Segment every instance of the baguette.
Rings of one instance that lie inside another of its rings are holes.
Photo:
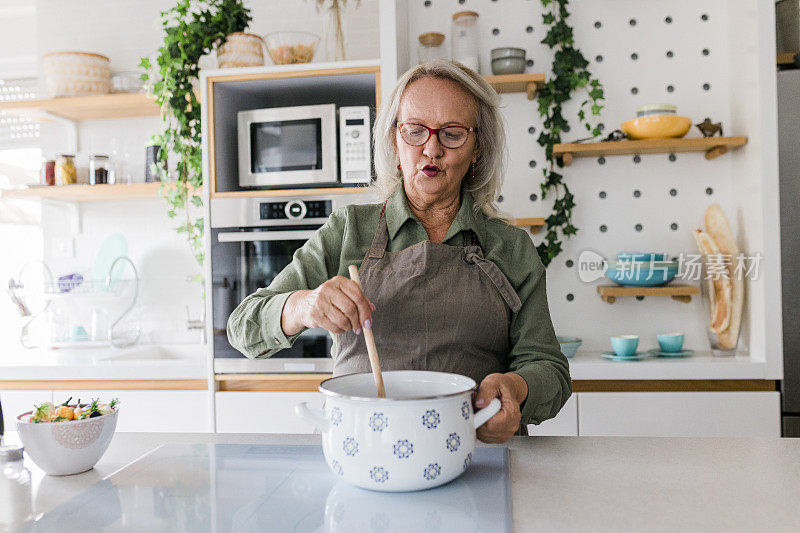
[[[734,262],[740,251],[734,238],[728,218],[718,204],[713,204],[707,208],[705,216],[705,226],[708,233],[716,243],[721,254],[731,257],[728,267],[731,286],[731,297],[730,301],[731,313],[729,326],[718,334],[720,346],[725,349],[735,349],[737,342],[741,325],[744,296],[744,279],[734,277]]]
[[[710,327],[718,336],[729,327],[731,318],[731,280],[723,276],[717,276],[716,278],[703,280],[707,283],[709,300],[711,310]],[[720,251],[717,244],[709,234],[697,229],[693,233],[699,249],[703,255],[719,259]]]

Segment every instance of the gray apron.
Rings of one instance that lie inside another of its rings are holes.
[[[517,312],[521,306],[520,299],[507,279],[497,266],[483,257],[483,253],[473,233],[471,245],[466,240],[463,247],[424,241],[398,252],[385,252],[389,236],[384,205],[374,239],[359,269],[360,278],[364,293],[377,306],[373,316],[373,330],[382,370],[429,370],[455,373],[471,377],[478,385],[488,374],[508,372],[509,339],[509,323],[512,311]],[[364,338],[349,331],[339,335],[339,352],[334,365],[334,376],[371,371]]]

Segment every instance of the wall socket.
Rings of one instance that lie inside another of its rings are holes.
[[[58,237],[53,239],[52,243],[52,256],[56,259],[69,259],[75,257],[75,247],[74,238],[71,236],[66,236],[64,237]]]

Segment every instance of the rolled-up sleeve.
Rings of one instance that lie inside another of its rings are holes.
[[[291,263],[279,273],[268,287],[259,289],[244,299],[231,314],[227,323],[227,335],[232,346],[249,358],[267,358],[282,349],[290,347],[302,331],[292,336],[286,336],[281,327],[281,317],[284,306],[290,295],[297,290],[314,289],[335,275],[338,270],[339,257],[347,218],[341,210],[331,215],[325,225],[318,230],[294,255]]]
[[[569,362],[561,351],[550,316],[546,290],[546,271],[532,243],[526,235],[527,243],[523,244],[523,252],[521,260],[535,267],[516,289],[522,303],[520,310],[512,316],[509,332],[511,348],[509,370],[518,374],[525,379],[528,389],[528,396],[521,406],[522,424],[538,424],[545,420],[555,417],[572,393],[572,382],[569,371]]]

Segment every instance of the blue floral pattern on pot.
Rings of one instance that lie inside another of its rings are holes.
[[[331,461],[331,467],[334,472],[339,476],[343,476],[343,470],[341,464],[335,459]]]
[[[468,402],[464,401],[462,404],[461,409],[461,413],[462,415],[465,420],[469,420],[471,412],[470,406]]]
[[[370,469],[370,478],[377,483],[383,483],[387,481],[389,477],[389,472],[383,467],[377,466]]]
[[[434,409],[427,410],[423,416],[422,414],[422,423],[426,428],[431,429],[438,427],[440,420],[440,416],[438,412]]]
[[[330,421],[333,426],[339,426],[342,420],[342,412],[339,407],[335,407],[331,410],[330,417]]]
[[[353,437],[347,437],[343,442],[343,451],[349,456],[355,456],[358,451],[358,444]]]
[[[441,466],[437,463],[430,463],[424,470],[423,475],[426,480],[434,480],[440,475],[441,471]]]
[[[459,436],[455,433],[451,433],[446,440],[446,445],[447,449],[451,452],[455,452],[460,447],[461,441]]]
[[[403,459],[410,457],[414,450],[413,443],[406,439],[402,439],[397,441],[397,443],[393,445],[393,452],[398,458]]]
[[[472,461],[472,452],[468,453],[464,461],[463,466],[463,470],[465,470],[468,468]]]
[[[388,425],[388,418],[381,412],[374,412],[370,417],[368,424],[370,428],[374,431],[383,431]]]

